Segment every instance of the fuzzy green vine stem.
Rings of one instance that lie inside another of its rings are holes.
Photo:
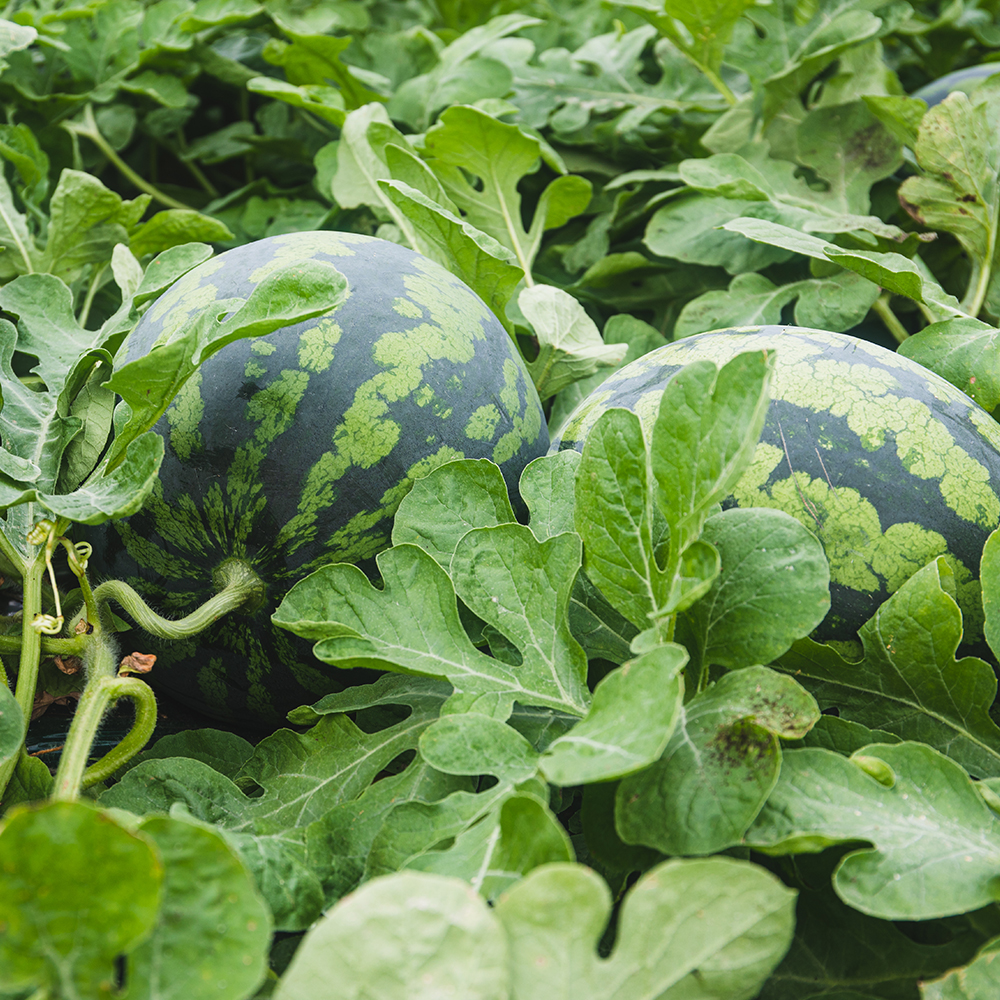
[[[99,130],[91,105],[87,104],[83,111],[83,123],[68,121],[61,125],[75,136],[84,136],[96,145],[107,159],[136,187],[167,207],[182,210],[193,211],[192,207],[166,194],[148,182],[132,169],[118,154]]]
[[[882,292],[872,305],[872,311],[878,315],[887,329],[901,345],[910,335],[891,308],[890,301],[891,295],[886,292]]]
[[[26,739],[28,725],[32,712],[37,684],[42,642],[42,635],[35,627],[35,620],[42,612],[41,595],[42,585],[47,570],[44,550],[38,550],[26,567],[23,579],[23,615],[19,654],[20,658],[15,697],[22,714],[22,725],[21,742]],[[16,755],[0,765],[0,797],[6,789],[18,760]]]
[[[77,706],[60,760],[51,798],[70,802],[77,798],[81,789],[98,782],[109,776],[143,748],[151,736],[156,720],[156,703],[151,689],[143,682],[134,678],[114,675],[115,665],[114,647],[102,637],[92,635],[88,663],[88,682]],[[123,740],[99,761],[88,769],[87,763],[98,728],[107,709],[121,698],[129,698],[135,703],[136,717],[132,728]]]
[[[145,631],[157,637],[174,640],[190,637],[201,632],[223,615],[245,606],[253,607],[262,601],[265,587],[259,576],[243,561],[233,558],[225,561],[216,572],[215,579],[220,591],[192,613],[179,620],[166,619],[154,612],[133,588],[121,581],[106,581],[95,588],[93,596],[98,606],[114,600]]]

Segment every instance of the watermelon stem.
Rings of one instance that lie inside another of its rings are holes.
[[[115,647],[102,636],[94,635],[88,651],[88,682],[77,706],[60,760],[51,797],[56,800],[73,801],[78,797],[81,789],[107,778],[143,748],[151,737],[156,720],[156,701],[151,689],[143,682],[132,677],[115,676]],[[87,764],[96,734],[107,709],[120,699],[128,697],[135,703],[136,717],[132,729],[120,743],[88,769]]]
[[[170,620],[156,613],[130,585],[118,580],[106,581],[94,589],[94,598],[98,606],[114,600],[143,629],[152,635],[167,639],[184,639],[200,633],[225,614],[241,609],[250,614],[263,604],[265,589],[262,579],[242,560],[231,558],[219,566],[212,576],[220,591],[193,612],[179,620]]]

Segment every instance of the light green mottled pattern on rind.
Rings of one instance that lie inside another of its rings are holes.
[[[756,506],[780,509],[792,515],[820,538],[830,565],[831,581],[863,593],[878,591],[883,584],[889,593],[895,592],[910,576],[937,556],[946,555],[959,580],[959,603],[964,613],[966,641],[974,641],[981,635],[982,613],[978,581],[973,580],[971,571],[949,553],[946,538],[914,522],[900,522],[891,525],[883,532],[880,516],[875,506],[855,489],[846,487],[832,488],[825,480],[797,472],[769,484],[768,480],[785,460],[783,450],[762,441],[756,449],[753,461],[732,492],[740,507]]]
[[[250,342],[250,349],[252,353],[265,356],[269,356],[275,352],[277,348],[276,345],[264,339],[255,339]]]
[[[299,365],[305,370],[319,374],[328,370],[334,359],[334,350],[342,335],[342,328],[331,317],[324,317],[300,334],[298,354]]]
[[[512,416],[513,428],[498,439],[494,447],[492,459],[497,465],[502,465],[515,455],[525,441],[532,441],[536,439],[541,430],[541,415],[537,407],[531,406],[531,399],[526,399],[525,406],[521,407],[519,388],[521,381],[519,368],[513,360],[508,357],[503,364],[505,384],[500,393],[501,400],[508,412]]]
[[[323,255],[348,257],[356,254],[352,246],[365,241],[365,237],[360,237],[353,234],[325,231],[318,231],[312,234],[296,233],[275,237],[272,246],[273,253],[271,259],[250,273],[249,280],[256,284],[281,267],[298,264],[307,259]]]
[[[170,446],[181,461],[187,461],[193,450],[201,448],[203,442],[200,425],[204,412],[204,401],[201,395],[202,372],[197,369],[178,392],[171,407],[166,411],[166,418],[170,427]]]
[[[500,412],[494,404],[487,404],[474,410],[465,427],[465,436],[472,440],[487,441],[493,438],[497,426],[501,418]]]
[[[402,297],[396,297],[394,301],[393,308],[398,314],[407,318],[420,319],[424,319],[424,312],[422,308],[408,298]]]

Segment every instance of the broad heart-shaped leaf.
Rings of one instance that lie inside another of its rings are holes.
[[[138,829],[155,843],[164,866],[163,894],[156,925],[151,935],[128,956],[124,998],[131,1000],[165,1000],[169,998],[242,1000],[259,985],[266,971],[272,916],[244,866],[219,833],[207,827],[174,817],[156,816],[147,818]]]
[[[945,378],[966,393],[988,412],[994,411],[1000,402],[1000,346],[998,342],[998,329],[972,317],[952,319],[929,325],[903,342],[897,351]]]
[[[125,448],[142,433],[150,430],[200,363],[236,339],[264,335],[285,326],[324,314],[339,305],[347,295],[347,279],[331,265],[316,261],[305,261],[277,268],[259,282],[246,300],[230,299],[212,303],[174,333],[168,342],[155,345],[148,354],[116,368],[106,387],[121,395],[131,410],[130,420],[116,436],[105,460],[105,469],[113,471],[123,460]]]
[[[486,621],[522,648],[523,663],[515,668],[474,648],[460,621],[453,582],[431,556],[413,544],[398,545],[378,555],[377,564],[385,586],[378,591],[357,567],[340,563],[324,567],[294,585],[272,617],[274,623],[306,638],[319,639],[313,653],[324,662],[343,667],[364,666],[448,680],[459,694],[497,696],[507,704],[506,715],[513,701],[555,707],[582,717],[590,701],[585,686],[586,658],[565,623],[570,585],[579,566],[579,539],[567,533],[539,544],[522,525],[505,525],[468,532],[456,553],[460,568],[453,571],[463,600]],[[481,571],[489,582],[474,576]]]
[[[744,841],[755,849],[778,855],[817,851],[833,844],[867,840],[873,847],[850,851],[840,863],[834,877],[834,889],[847,904],[870,915],[891,920],[921,920],[973,910],[997,901],[996,873],[1000,864],[1000,823],[962,767],[923,743],[906,742],[892,745],[872,744],[850,759],[823,749],[786,750],[778,783]],[[870,775],[871,762],[882,765],[885,784]],[[857,758],[865,758],[865,770]]]
[[[739,843],[775,785],[783,761],[777,737],[800,738],[820,716],[813,698],[794,681],[764,667],[756,666],[725,674],[716,683],[690,700],[684,707],[682,719],[658,762],[622,782],[617,793],[616,826],[624,842],[643,844],[669,854],[709,854]]]
[[[113,997],[115,958],[134,949],[150,932],[157,918],[164,874],[162,863],[149,839],[128,831],[91,806],[73,802],[51,802],[10,812],[0,830],[0,926],[0,989],[18,994],[32,986],[51,996]]]
[[[517,186],[521,178],[537,169],[542,150],[539,140],[521,130],[518,126],[502,122],[478,108],[456,104],[443,112],[438,123],[427,132],[424,145],[433,166],[448,194],[473,224],[513,251],[522,270],[529,275],[545,229],[563,224],[586,209],[591,197],[591,184],[582,177],[555,179],[543,193],[529,229],[525,230],[521,220],[521,199]],[[466,177],[466,172],[480,178],[483,190],[476,189]]]
[[[983,947],[974,960],[966,967],[953,970],[943,977],[934,981],[921,984],[921,1000],[988,1000],[1000,993],[1000,938],[996,938]]]
[[[915,153],[924,174],[906,179],[898,191],[901,204],[918,222],[932,229],[942,229],[953,233],[973,261],[976,274],[989,273],[998,234],[997,216],[1000,209],[1000,145],[996,140],[995,129],[1000,111],[1000,90],[987,83],[979,89],[975,104],[959,90],[926,112],[920,124]]]
[[[518,306],[531,324],[539,344],[538,356],[527,365],[541,400],[548,399],[570,384],[590,376],[602,367],[611,368],[620,363],[625,353],[625,345],[605,344],[595,324],[578,301],[566,291],[548,285],[534,285],[522,290],[518,298]]]
[[[556,996],[594,1000],[751,1000],[790,945],[794,921],[795,893],[762,868],[743,861],[718,857],[698,860],[669,860],[645,873],[625,896],[618,922],[614,950],[605,961],[597,956],[597,945],[613,908],[609,889],[600,875],[580,865],[553,864],[538,868],[510,890],[493,909],[510,941],[511,1000],[545,1000]]]
[[[0,765],[20,752],[24,736],[24,730],[23,717],[19,706],[11,690],[4,683],[0,683]]]
[[[652,470],[659,488],[657,502],[669,526],[671,553],[674,560],[699,536],[710,509],[727,496],[752,458],[769,404],[769,391],[776,359],[765,352],[746,352],[719,369],[711,362],[697,362],[687,365],[667,382],[652,433],[651,454]]]
[[[467,883],[456,878],[413,872],[403,872],[372,881],[332,908],[305,937],[274,993],[275,1000],[359,1000],[376,995],[382,1000],[439,1000],[448,995],[468,1000],[508,1000],[508,952],[506,940],[492,911]]]
[[[861,662],[847,662],[831,647],[803,638],[775,662],[776,667],[791,674],[814,694],[822,709],[836,706],[841,717],[893,733],[906,740],[920,740],[949,755],[977,778],[1000,776],[1000,731],[988,712],[996,696],[997,680],[988,663],[972,656],[957,661],[954,656],[962,635],[962,615],[952,596],[955,577],[942,556],[914,574],[877,612],[859,632],[865,655]]]
[[[678,621],[678,639],[686,645],[698,670],[706,663],[737,669],[753,663],[769,663],[787,650],[795,640],[807,635],[822,621],[829,609],[829,567],[821,544],[810,531],[784,512],[760,508],[733,508],[712,516],[705,523],[701,539],[714,545],[721,557],[721,571],[707,594],[682,613]]]

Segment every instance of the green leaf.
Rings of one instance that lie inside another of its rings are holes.
[[[172,247],[157,255],[146,268],[139,286],[135,292],[133,302],[137,306],[156,298],[185,273],[212,256],[212,248],[203,243],[193,242]]]
[[[714,0],[644,0],[644,2],[629,2],[620,5],[645,17],[686,54],[700,69],[715,74],[721,67],[724,49],[734,26],[748,7],[753,6],[753,0],[725,0],[721,3]],[[686,33],[680,30],[674,19],[686,28]]]
[[[448,194],[464,213],[469,222],[493,237],[514,252],[518,265],[529,275],[545,229],[564,222],[585,210],[590,200],[591,186],[585,179],[556,178],[542,193],[530,226],[526,231],[521,220],[521,197],[517,187],[521,178],[537,170],[542,150],[540,141],[516,126],[504,123],[477,108],[457,104],[441,114],[439,123],[429,130],[425,138],[425,149]],[[471,174],[481,179],[482,191],[473,186],[465,175]]]
[[[907,178],[899,189],[899,198],[905,209],[922,225],[951,232],[969,255],[982,287],[972,312],[978,311],[992,263],[997,237],[997,215],[1000,210],[1000,185],[996,182],[1000,168],[1000,144],[983,138],[991,137],[1000,108],[1000,91],[987,87],[977,91],[980,96],[986,91],[986,99],[978,98],[975,104],[963,93],[955,92],[927,112],[921,121],[915,152],[924,175]]]
[[[471,104],[479,100],[504,97],[511,88],[512,76],[511,69],[498,60],[484,57],[483,50],[491,44],[525,28],[541,24],[537,18],[515,12],[497,16],[463,33],[438,53],[438,63],[431,70],[404,81],[393,96],[389,106],[393,118],[404,122],[417,132],[426,130],[433,121],[435,113],[447,105]]]
[[[904,739],[923,741],[954,759],[976,777],[1000,776],[1000,730],[989,715],[997,684],[993,669],[977,657],[954,658],[962,633],[962,615],[952,596],[955,578],[944,557],[939,557],[917,572],[884,603],[860,632],[865,658],[858,663],[846,661],[831,647],[803,639],[775,661],[777,667],[791,674],[812,691],[823,709],[836,704],[841,717],[890,732]]]
[[[999,330],[972,317],[950,319],[929,325],[904,341],[899,348],[899,352],[938,374],[965,392],[988,412],[994,411],[1000,402],[1000,349],[997,342]]]
[[[899,95],[864,95],[863,99],[870,110],[902,144],[911,149],[916,145],[920,123],[927,110],[927,104],[919,99]]]
[[[896,778],[891,787],[878,782],[850,759],[822,749],[788,750],[783,756],[780,779],[758,818],[745,837],[749,846],[777,854],[815,851],[836,843],[867,841],[875,846],[847,852],[834,873],[834,887],[842,900],[864,913],[890,920],[923,920],[971,910],[996,902],[995,875],[1000,858],[1000,822],[960,766],[923,743],[906,742],[893,745],[874,745],[864,748],[864,754],[886,763]]]
[[[982,948],[974,960],[966,967],[953,970],[940,979],[921,984],[921,1000],[984,1000],[995,995],[1000,986],[1000,964],[997,964],[997,956],[1000,951],[1000,938],[995,938]]]
[[[547,997],[568,996],[585,1000],[744,1000],[754,997],[786,950],[793,934],[795,894],[760,867],[728,858],[667,861],[643,875],[625,897],[618,920],[615,947],[607,959],[598,958],[597,946],[612,909],[611,895],[602,877],[580,865],[548,865],[534,871],[509,891],[493,909],[510,942],[511,1000],[543,1000]]]
[[[744,233],[733,224],[734,220],[774,225],[770,220],[779,213],[768,203],[702,195],[693,191],[684,193],[658,208],[647,225],[644,242],[652,253],[691,264],[723,267],[730,274],[761,270],[769,265],[789,260],[789,250],[798,250],[772,241],[756,241],[752,233]]]
[[[807,279],[777,286],[760,273],[746,273],[735,276],[727,289],[710,291],[686,303],[674,327],[674,339],[714,330],[780,323],[783,308],[795,299],[794,317],[796,325],[834,331],[848,330],[862,322],[879,293],[879,287],[861,276],[849,271],[842,271],[829,278]]]
[[[197,242],[204,243],[220,242],[233,239],[233,233],[219,220],[192,210],[172,209],[156,213],[131,234],[129,248],[138,257],[148,254],[158,254],[171,248]]]
[[[286,32],[293,44],[285,44],[273,40],[265,46],[263,54],[268,61],[284,68],[289,82],[294,86],[311,85],[329,86],[329,81],[334,82],[343,95],[345,106],[352,110],[374,102],[385,101],[385,96],[367,86],[350,65],[341,59],[341,54],[351,43],[351,37],[336,37],[324,33],[312,34],[301,34]]]
[[[104,462],[111,471],[122,461],[125,448],[141,434],[151,429],[198,365],[227,344],[239,338],[264,335],[285,326],[326,313],[341,303],[347,294],[347,279],[333,266],[315,260],[279,267],[257,284],[246,300],[225,299],[214,302],[174,333],[167,342],[157,343],[148,354],[117,367],[106,386],[121,395],[132,411],[129,422],[117,435]]]
[[[0,921],[6,931],[0,939],[0,988],[18,993],[33,986],[53,995],[96,997],[113,996],[114,964],[118,956],[131,951],[151,932],[157,918],[164,875],[162,864],[149,839],[128,831],[91,806],[73,802],[52,802],[10,812],[0,832]]]
[[[683,717],[659,760],[644,771],[625,779],[618,788],[616,807],[616,826],[624,842],[643,844],[669,854],[709,854],[739,843],[777,782],[783,759],[777,737],[799,738],[819,719],[819,710],[813,698],[794,681],[762,666],[753,666],[724,675],[714,685],[694,696],[684,707]]]
[[[447,570],[460,540],[471,529],[516,521],[508,496],[505,482],[498,466],[486,459],[460,459],[442,464],[425,477],[416,480],[411,490],[402,500],[394,518],[392,540],[394,545],[410,543],[420,546],[443,568]]]
[[[491,236],[483,232],[403,181],[379,179],[378,187],[396,210],[407,220],[407,230],[416,249],[456,274],[484,300],[495,315],[508,325],[505,308],[519,282],[523,279],[523,272],[516,266],[513,253]]]
[[[287,103],[292,106],[308,111],[338,127],[343,126],[347,113],[343,93],[336,88],[320,84],[308,84],[300,86],[265,76],[256,76],[247,81],[247,90]]]
[[[753,456],[769,403],[769,390],[776,360],[761,351],[743,353],[718,370],[712,362],[697,362],[686,366],[667,382],[652,433],[652,470],[659,488],[657,502],[669,528],[672,553],[682,552],[699,536],[710,509],[729,494]]]
[[[5,763],[20,752],[24,735],[23,717],[19,706],[13,694],[6,684],[0,683],[0,764]]]
[[[78,277],[85,265],[110,261],[113,246],[117,243],[128,243],[130,232],[145,212],[151,196],[144,194],[131,201],[126,201],[103,185],[96,177],[80,171],[64,169],[51,199],[48,235],[43,261],[44,270],[70,281]]]
[[[668,604],[672,579],[655,558],[664,536],[664,525],[656,503],[656,489],[640,419],[629,411],[614,409],[602,415],[587,436],[576,474],[575,499],[575,526],[584,542],[584,571],[613,607],[640,630],[650,626],[650,616]]]
[[[492,911],[468,884],[459,879],[414,872],[404,872],[370,882],[332,908],[303,940],[274,994],[276,1000],[361,1000],[376,990],[383,1000],[435,1000],[451,994],[475,1000],[508,1000],[507,946]]]
[[[795,860],[796,872],[792,883],[798,890],[795,937],[790,949],[761,992],[759,1000],[800,1000],[804,997],[844,1000],[916,997],[917,982],[926,980],[968,961],[989,931],[974,926],[977,914],[969,914],[969,921],[957,921],[939,936],[923,935],[917,941],[892,922],[873,918],[845,905],[832,890],[829,877],[842,852],[835,849],[816,855],[798,855]],[[935,926],[923,924],[928,931]]]
[[[985,619],[984,630],[986,640],[992,650],[1000,649],[1000,533],[993,531],[988,538],[983,549],[980,572]]]
[[[548,781],[556,785],[569,786],[617,779],[646,767],[661,757],[680,717],[683,694],[681,671],[687,660],[687,653],[677,644],[665,644],[649,651],[605,675],[595,688],[592,703],[586,716],[567,733],[554,739],[541,756],[540,769]]]
[[[500,780],[516,783],[533,776],[538,769],[538,754],[526,738],[504,722],[476,713],[465,713],[445,716],[430,726],[421,736],[420,753],[428,764],[445,773],[459,775],[492,774]]]
[[[243,865],[217,832],[175,817],[157,816],[146,819],[138,829],[155,843],[164,866],[163,894],[157,922],[150,936],[128,956],[125,997],[129,1000],[146,1000],[180,995],[194,1000],[211,997],[223,1000],[242,1000],[261,983],[266,969],[272,917]]]
[[[954,297],[945,293],[938,283],[915,262],[900,254],[845,249],[815,236],[761,219],[751,218],[738,218],[724,224],[723,229],[743,234],[751,239],[789,250],[822,261],[831,261],[866,278],[886,290],[927,305],[937,321],[966,315]]]
[[[678,638],[686,644],[696,664],[713,664],[733,669],[756,663],[770,663],[820,624],[829,609],[829,567],[822,546],[814,535],[793,518],[783,512],[758,508],[732,508],[708,518],[701,537],[719,551],[722,569],[708,593],[680,615]]]
[[[530,527],[535,536],[541,540],[568,531],[575,531],[574,516],[574,485],[581,455],[577,452],[568,450],[544,456],[530,462],[523,471],[519,483],[519,491],[530,512]]]
[[[601,367],[615,368],[626,354],[620,345],[605,344],[594,322],[575,298],[561,289],[545,285],[535,285],[522,290],[518,297],[518,306],[531,325],[539,344],[538,356],[527,365],[541,400],[548,399],[570,384],[590,376]]]

